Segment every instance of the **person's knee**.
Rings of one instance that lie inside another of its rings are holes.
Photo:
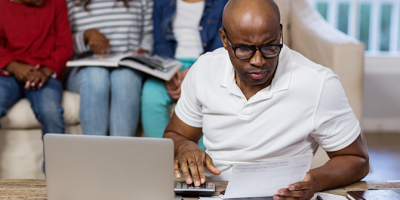
[[[166,89],[163,82],[149,80],[145,82],[145,83],[142,90],[141,99],[142,107],[149,108],[161,106],[165,107],[169,105],[169,97]]]
[[[107,95],[110,87],[110,74],[108,70],[109,69],[98,67],[87,67],[82,69],[79,73],[81,85],[80,93],[86,93],[92,95],[107,93]]]
[[[127,68],[122,68],[118,69],[114,69],[111,73],[111,82],[113,86],[113,87],[117,87],[120,88],[125,86],[128,85],[131,87],[141,88],[142,86],[143,77],[143,73],[139,72],[139,71]]]

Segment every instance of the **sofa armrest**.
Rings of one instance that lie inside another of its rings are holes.
[[[307,0],[297,0],[291,1],[291,25],[290,23],[291,48],[297,51],[311,60],[315,62],[331,69],[338,75],[350,104],[356,116],[361,124],[362,114],[363,81],[364,49],[364,45],[356,39],[341,32],[326,22],[318,12],[310,4]]]

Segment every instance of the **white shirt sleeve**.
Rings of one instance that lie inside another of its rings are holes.
[[[196,83],[196,77],[198,77],[197,71],[198,67],[198,62],[195,62],[188,72],[182,83],[181,88],[181,96],[177,103],[175,108],[175,112],[178,118],[190,126],[198,128],[202,127],[202,117],[203,119],[202,107],[196,96]]]
[[[355,141],[355,139],[359,136],[361,129],[358,121],[352,109],[349,104],[337,75],[330,73],[325,76],[325,79],[320,96],[319,104],[316,111],[314,122],[314,132],[311,134],[321,147],[327,151],[331,152],[340,150],[346,147]]]

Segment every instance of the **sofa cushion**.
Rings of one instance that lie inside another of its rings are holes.
[[[13,106],[13,107],[9,109],[7,115],[0,119],[1,124],[3,129],[27,129],[40,128],[41,126],[34,114],[31,108],[30,102],[26,99],[22,99]],[[70,125],[79,124],[79,109],[80,99],[79,94],[66,91],[63,92],[62,106],[64,109],[64,116],[65,124]]]

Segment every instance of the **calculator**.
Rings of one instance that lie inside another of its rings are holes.
[[[215,191],[215,184],[210,182],[206,182],[198,187],[194,186],[194,184],[188,184],[185,182],[176,182],[174,186],[174,191],[176,195],[178,195],[188,197],[211,197],[212,195]]]

